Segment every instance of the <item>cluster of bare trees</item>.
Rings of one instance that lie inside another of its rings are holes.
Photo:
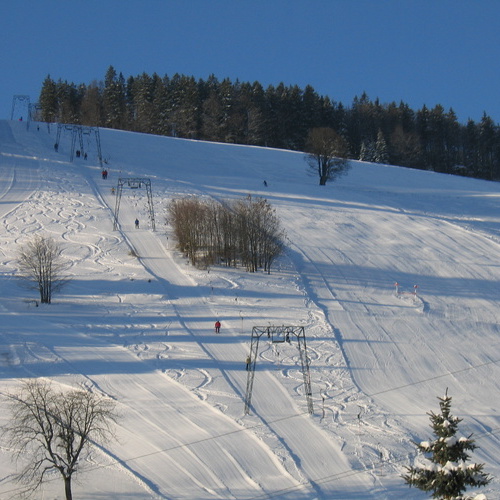
[[[275,212],[267,200],[260,198],[253,198],[249,195],[245,199],[220,203],[213,200],[204,200],[189,198],[173,200],[169,207],[169,216],[179,248],[189,260],[192,265],[203,266],[218,264],[233,266],[240,264],[250,272],[256,272],[259,268],[269,273],[274,260],[283,252],[285,233]]]

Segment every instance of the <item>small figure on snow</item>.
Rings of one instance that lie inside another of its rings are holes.
[[[246,371],[249,371],[251,362],[251,358],[252,357],[248,356],[246,358]]]
[[[137,217],[135,220],[135,228],[138,229],[139,229],[139,221]]]
[[[218,319],[215,323],[215,333],[220,333],[220,330],[221,324],[219,320]]]
[[[264,179],[263,183],[266,188],[267,186],[267,181],[265,180]]]

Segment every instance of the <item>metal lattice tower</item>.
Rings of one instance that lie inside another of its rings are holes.
[[[151,184],[150,179],[144,178],[119,178],[116,193],[115,214],[113,230],[117,230],[118,224],[118,218],[123,188],[124,187],[131,189],[136,189],[144,187],[146,188],[150,220],[151,222],[152,230],[155,231],[155,220],[153,206]]]
[[[40,121],[41,104],[37,103],[29,103],[28,106],[28,120],[27,127],[29,130],[30,122],[33,121]]]
[[[29,130],[29,123],[31,118],[30,113],[30,96],[28,95],[14,95],[13,97],[11,113],[11,120],[15,119],[14,118],[14,113],[18,104],[24,104],[24,106],[26,110],[26,117],[27,127]]]
[[[58,127],[56,137],[56,146],[58,147],[60,143],[61,133],[64,130],[71,132],[71,140],[70,161],[73,161],[77,142],[77,140],[80,147],[80,151],[83,155],[84,151],[84,144],[83,137],[84,135],[88,136],[95,135],[97,153],[101,169],[103,166],[102,154],[101,150],[100,133],[98,128],[79,125],[64,124],[58,123]]]
[[[245,414],[249,414],[250,410],[256,362],[258,354],[258,349],[259,341],[262,335],[266,334],[268,339],[273,343],[291,342],[294,337],[297,340],[301,363],[307,405],[309,414],[313,414],[313,405],[311,384],[309,366],[309,360],[307,353],[306,341],[304,327],[290,326],[267,326],[259,327],[255,326],[252,330],[251,345],[250,349],[245,402]]]
[[[86,133],[85,131],[87,128],[89,136],[92,132],[93,132],[95,136],[97,152],[101,168],[103,165],[103,161],[101,148],[100,133],[99,128],[95,127],[84,127],[84,134]]]

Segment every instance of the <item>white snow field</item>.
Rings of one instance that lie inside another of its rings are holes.
[[[100,139],[110,176],[102,180],[94,135],[83,136],[88,157],[70,160],[71,132],[63,132],[58,153],[54,149],[56,126],[0,121],[0,393],[17,392],[21,379],[41,376],[57,386],[83,387],[115,399],[120,416],[116,440],[94,449],[74,479],[75,499],[352,499],[422,499],[430,497],[404,484],[401,475],[418,455],[412,440],[432,439],[427,411],[439,411],[437,396],[452,395],[452,413],[463,419],[459,429],[465,435],[473,433],[479,448],[471,457],[495,478],[486,488],[469,492],[500,499],[500,184],[396,167],[354,162],[347,176],[321,187],[307,172],[303,153],[184,140],[100,129]],[[167,205],[174,198],[189,196],[226,200],[248,195],[265,197],[276,210],[287,233],[286,254],[276,262],[270,275],[223,267],[193,269],[177,251],[167,219]],[[25,288],[17,276],[17,253],[36,233],[52,237],[62,246],[72,280],[46,306],[35,307],[36,292]],[[252,326],[304,326],[309,360],[315,414],[308,413],[297,343],[260,342],[249,416],[243,411],[247,379],[244,360],[249,352]],[[149,221],[146,189],[123,189],[117,230],[113,230],[115,198],[111,191],[121,176],[151,179],[156,225],[154,232]],[[22,488],[12,479],[16,470],[13,451],[0,442],[0,499],[12,499]],[[54,473],[35,498],[64,499],[63,481]],[[10,418],[3,401],[0,425]],[[212,326],[218,317],[223,325],[218,336]],[[136,216],[141,220],[140,230],[133,227]]]

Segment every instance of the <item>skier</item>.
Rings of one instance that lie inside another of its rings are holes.
[[[246,371],[249,371],[250,368],[251,358],[252,357],[248,356],[246,358]]]
[[[139,227],[139,221],[136,217],[135,224],[135,228],[138,229]]]
[[[221,324],[219,320],[218,319],[215,323],[215,333],[220,333],[220,330]]]

